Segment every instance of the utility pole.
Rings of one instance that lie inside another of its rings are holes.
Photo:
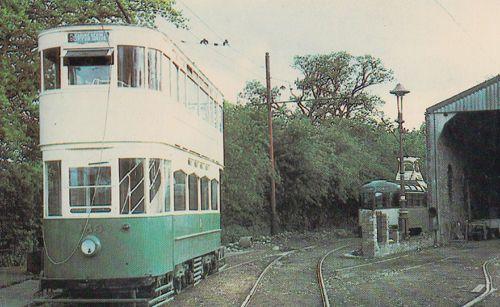
[[[272,114],[272,107],[271,86],[270,73],[269,54],[267,51],[265,55],[266,76],[267,96],[268,118],[269,140],[269,155],[271,167],[271,176],[270,180],[271,184],[271,193],[270,197],[271,211],[271,235],[276,234],[277,230],[277,223],[276,202],[276,198],[275,169],[274,152],[273,137]]]

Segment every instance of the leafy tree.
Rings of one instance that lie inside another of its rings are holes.
[[[38,33],[43,30],[61,25],[103,23],[130,23],[153,27],[155,17],[159,14],[179,27],[186,27],[186,21],[179,10],[175,9],[173,0],[99,0],[92,1],[84,0],[2,0],[0,6],[0,88],[0,207],[1,217],[9,216],[2,225],[2,229],[13,230],[0,238],[4,243],[6,239],[19,248],[13,253],[0,259],[0,263],[19,263],[29,245],[33,245],[33,232],[38,231],[41,211],[41,154],[38,147],[39,133],[38,96],[39,72],[39,59],[37,47]],[[14,219],[9,214],[15,214]]]
[[[367,92],[366,89],[371,86],[392,80],[392,72],[383,66],[381,60],[368,55],[355,57],[345,52],[334,52],[330,54],[295,56],[293,67],[297,69],[302,73],[303,77],[295,82],[299,94],[292,94],[299,110],[313,122],[316,123],[333,117],[350,118],[354,117],[367,118],[372,111],[384,103],[380,98]]]
[[[266,213],[269,209],[265,206],[267,196],[266,192],[269,172],[269,160],[267,152],[268,145],[267,130],[267,119],[265,111],[249,106],[236,106],[225,102],[224,109],[225,113],[224,120],[225,167],[222,178],[222,198],[223,202],[222,215],[223,230],[225,235],[232,233],[233,237],[237,231],[231,226],[240,225],[246,228],[255,229],[262,229],[267,227]]]

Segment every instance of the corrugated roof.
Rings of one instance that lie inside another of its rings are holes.
[[[490,79],[456,95],[428,108],[426,111],[427,113],[456,112],[475,111],[496,110],[500,110],[500,74]]]

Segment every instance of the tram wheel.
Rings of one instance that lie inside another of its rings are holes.
[[[174,289],[177,294],[181,292],[183,288],[183,285],[182,278],[174,278],[173,283],[173,285]]]

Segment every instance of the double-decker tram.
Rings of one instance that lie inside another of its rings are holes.
[[[160,303],[184,287],[217,270],[223,261],[224,253],[220,243],[220,173],[223,167],[223,98],[221,93],[166,35],[154,29],[121,25],[83,25],[62,27],[44,31],[38,36],[41,60],[40,127],[40,145],[43,155],[44,179],[44,212],[43,216],[44,266],[41,282],[41,289],[62,289],[62,296],[74,303],[111,302],[143,303],[153,305]],[[44,301],[56,302],[54,298]]]

